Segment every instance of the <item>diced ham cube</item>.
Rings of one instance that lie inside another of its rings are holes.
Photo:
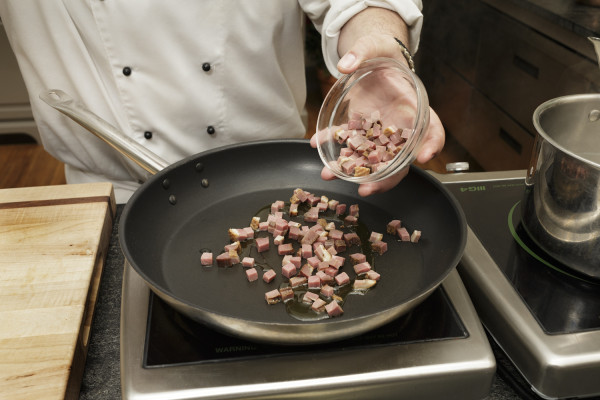
[[[371,232],[369,240],[371,242],[382,241],[383,239],[383,234],[375,232]]]
[[[291,300],[294,298],[294,292],[292,288],[290,287],[284,287],[279,289],[282,301],[286,301]]]
[[[416,243],[420,240],[421,236],[421,231],[417,230],[414,230],[412,234],[411,233],[410,241],[414,243]]]
[[[333,277],[328,275],[324,272],[322,271],[318,271],[316,274],[316,276],[320,279],[322,284],[326,284],[331,283],[335,280],[334,279]]]
[[[279,211],[283,209],[285,205],[285,204],[283,201],[279,200],[272,203],[271,208],[271,213],[274,213]]]
[[[342,215],[346,212],[346,208],[347,208],[346,204],[338,204],[336,207],[335,211],[336,215]]]
[[[259,217],[256,216],[251,219],[250,227],[254,230],[259,230],[260,226],[260,217]]]
[[[254,267],[254,258],[250,257],[244,257],[242,260],[242,266],[246,268],[250,268]]]
[[[377,281],[380,279],[380,274],[375,271],[371,270],[366,273],[366,277],[369,279]]]
[[[334,289],[333,287],[326,284],[322,286],[321,289],[320,293],[324,296],[330,298],[332,297],[334,293]]]
[[[327,261],[331,260],[332,256],[331,255],[325,248],[322,244],[321,244],[316,247],[315,251],[315,255],[322,261]]]
[[[343,232],[339,230],[335,229],[329,231],[329,238],[333,240],[339,240],[343,239]]]
[[[361,263],[366,262],[366,255],[362,253],[354,253],[350,255],[350,260],[353,265],[355,265]]]
[[[330,266],[335,268],[337,269],[341,268],[344,264],[345,262],[345,258],[340,256],[336,256],[338,255],[334,256],[333,256],[331,260],[329,262]]]
[[[294,264],[290,263],[289,263],[282,267],[282,275],[286,277],[286,278],[290,278],[295,275],[296,275],[297,270]]]
[[[246,274],[248,281],[252,282],[257,280],[258,278],[258,273],[256,269],[254,268],[250,268],[246,270]]]
[[[301,269],[300,270],[300,275],[305,277],[310,278],[314,269],[311,265],[307,263],[308,264],[303,265]]]
[[[356,161],[353,159],[348,158],[341,162],[341,167],[345,174],[349,175],[353,175],[354,174],[354,170],[356,167]]]
[[[330,267],[330,266],[329,262],[325,261],[319,261],[318,266],[318,270],[320,271],[324,271],[326,269]]]
[[[317,312],[321,312],[326,304],[326,301],[320,298],[318,298],[312,303],[311,308],[313,311]]]
[[[304,221],[307,222],[315,222],[318,220],[318,216],[319,210],[317,207],[311,207],[308,211],[304,213]]]
[[[227,252],[229,252],[232,250],[238,252],[241,250],[241,246],[239,241],[237,241],[235,242],[224,246],[224,250]]]
[[[368,289],[372,287],[377,283],[375,280],[365,279],[361,279],[359,280],[355,280],[353,284],[353,289]]]
[[[403,140],[400,133],[397,131],[398,132],[394,132],[389,138],[391,143],[392,143],[397,146],[401,144],[403,141]]]
[[[239,255],[237,251],[232,249],[233,250],[229,250],[229,254],[231,262],[232,265],[237,264],[240,262]]]
[[[309,202],[307,203],[314,207],[315,206],[320,202],[321,198],[312,194],[311,194],[307,197],[309,198],[305,201]]]
[[[347,246],[346,242],[342,239],[338,240],[335,240],[334,243],[334,247],[337,253],[341,253],[345,251],[346,251]]]
[[[371,169],[367,167],[357,166],[354,170],[354,176],[357,177],[369,175],[371,173]]]
[[[285,244],[280,244],[278,247],[278,254],[281,255],[292,254],[294,251],[293,245],[291,243],[287,243]]]
[[[368,160],[370,164],[376,164],[382,161],[382,155],[380,151],[379,150],[375,150],[371,152],[370,152],[368,156]]]
[[[320,261],[317,256],[312,256],[314,257],[310,257],[307,259],[307,263],[313,267],[314,268],[315,268],[319,265]]]
[[[275,222],[275,230],[283,232],[287,231],[288,227],[288,221],[282,218],[277,218]]]
[[[410,235],[405,227],[402,227],[397,230],[397,231],[399,238],[400,236],[401,241],[410,241]]]
[[[262,252],[269,250],[270,244],[269,237],[264,237],[262,238],[256,238],[255,241],[256,246],[259,253]]]
[[[321,281],[319,277],[315,275],[310,275],[312,276],[308,276],[308,288],[311,289],[316,289],[321,288]]]
[[[279,235],[274,237],[273,243],[278,246],[283,244],[285,237],[283,235]]]
[[[347,225],[357,225],[358,221],[358,218],[354,216],[350,215],[347,215],[344,219],[344,223]]]
[[[325,306],[325,309],[327,313],[330,317],[333,317],[338,316],[343,314],[343,310],[341,306],[335,301],[331,302]]]
[[[359,217],[359,206],[358,204],[354,204],[350,206],[349,210],[349,214],[355,217]]]
[[[212,265],[213,263],[213,253],[211,252],[203,252],[201,256],[201,265],[205,266]]]
[[[305,293],[303,297],[303,302],[308,303],[312,303],[316,300],[319,299],[319,295],[315,293],[309,291]]]
[[[301,241],[301,244],[313,244],[319,237],[320,228],[317,224],[308,230],[303,237]]]
[[[401,227],[401,221],[397,219],[390,221],[387,225],[386,231],[388,234],[395,235],[397,234],[397,230]]]
[[[276,273],[272,268],[271,270],[267,270],[263,275],[263,281],[267,282],[265,283],[270,283],[276,277]]]
[[[300,268],[301,264],[301,257],[297,256],[293,256],[289,258],[289,262],[293,264],[296,268]]]
[[[362,128],[362,120],[359,116],[358,118],[348,120],[348,130],[353,130]]]
[[[382,254],[383,254],[387,251],[388,247],[386,242],[381,241],[371,242],[371,249],[381,255]]]
[[[308,259],[308,258],[312,257],[313,253],[312,250],[312,246],[309,244],[302,244],[301,247],[301,254],[302,258]]]
[[[299,188],[297,188],[296,190],[295,188],[292,198],[289,200],[293,203],[301,203],[306,201],[309,195],[309,193]]]
[[[245,240],[245,232],[240,232],[240,230],[234,228],[230,228],[228,231],[228,234],[231,241]]]
[[[333,211],[334,211],[339,204],[339,201],[333,199],[328,202],[328,208]]]
[[[345,272],[343,272],[339,274],[334,278],[337,284],[337,285],[341,286],[346,284],[350,282],[350,279],[347,273]]]
[[[389,136],[396,132],[399,129],[394,125],[390,125],[383,130],[383,134],[387,136]]]
[[[359,275],[367,272],[371,270],[371,267],[369,263],[368,262],[364,262],[359,264],[354,265],[354,270],[357,275]]]
[[[388,137],[383,134],[377,138],[377,140],[380,144],[385,146],[390,142]]]
[[[355,232],[352,232],[344,234],[344,239],[348,245],[349,246],[356,245],[360,245],[361,243],[360,237]]]
[[[232,265],[232,261],[228,251],[227,252],[219,254],[216,258],[217,264],[219,267],[229,267]]]
[[[307,283],[307,277],[295,276],[291,278],[290,279],[290,285],[293,287],[297,287],[303,285]]]
[[[295,226],[293,226],[289,228],[288,234],[288,238],[292,240],[298,240],[302,237],[300,228]]]
[[[281,301],[281,295],[278,289],[275,289],[265,293],[265,298],[268,304],[275,304]]]

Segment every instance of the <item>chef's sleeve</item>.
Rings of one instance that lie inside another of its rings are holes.
[[[301,7],[312,21],[316,28],[321,34],[321,44],[325,63],[330,73],[336,77],[340,75],[336,68],[340,57],[337,50],[340,31],[344,24],[361,11],[369,7],[376,7],[388,9],[396,12],[407,24],[409,31],[409,38],[408,47],[413,54],[418,50],[419,42],[423,19],[421,0],[331,0],[327,1],[319,0],[299,0]]]

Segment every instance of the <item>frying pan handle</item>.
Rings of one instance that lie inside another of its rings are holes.
[[[133,161],[151,174],[155,174],[168,166],[169,163],[154,153],[150,151],[124,134],[115,127],[89,110],[82,103],[77,102],[62,90],[54,89],[40,93],[39,98],[49,105],[67,116],[104,141],[119,152]]]

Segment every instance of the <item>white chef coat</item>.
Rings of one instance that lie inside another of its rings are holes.
[[[193,154],[223,145],[251,140],[288,137],[302,137],[306,131],[301,115],[304,109],[306,94],[304,63],[304,14],[308,15],[322,35],[322,47],[327,66],[331,73],[336,74],[337,44],[340,28],[354,15],[370,5],[397,11],[410,27],[410,48],[417,49],[422,20],[420,0],[175,0],[1,0],[0,14],[27,86],[34,116],[46,150],[65,164],[68,183],[99,181],[112,181],[118,203],[125,202],[146,176],[145,172],[87,131],[40,100],[39,93],[49,89],[63,90],[133,139],[171,163]]]

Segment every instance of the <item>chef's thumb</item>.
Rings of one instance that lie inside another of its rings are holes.
[[[388,35],[377,34],[360,37],[342,57],[337,64],[338,71],[343,74],[348,74],[354,72],[363,61],[377,57],[384,57],[397,58],[401,53],[398,48],[398,45],[392,36]]]

